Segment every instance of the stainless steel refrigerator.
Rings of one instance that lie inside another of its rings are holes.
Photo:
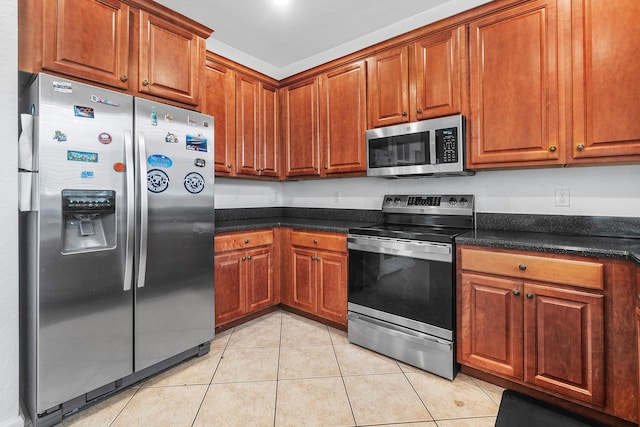
[[[22,127],[20,146],[21,347],[21,367],[24,402],[35,425],[49,425],[59,421],[64,414],[188,358],[208,352],[214,333],[213,233],[214,215],[213,117],[45,74],[32,76],[21,97]]]

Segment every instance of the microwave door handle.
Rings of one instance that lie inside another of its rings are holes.
[[[126,209],[125,254],[124,283],[123,290],[128,292],[131,288],[133,276],[134,248],[135,216],[135,177],[134,173],[135,169],[134,164],[133,138],[131,130],[125,130],[124,141],[125,156],[126,194]]]
[[[137,288],[144,287],[146,276],[147,252],[148,224],[148,195],[146,175],[146,140],[143,132],[138,132],[138,166],[140,215],[140,235],[138,263],[138,271]]]
[[[428,133],[429,137],[429,163],[433,165],[437,163],[436,152],[436,131],[435,129],[431,129]]]

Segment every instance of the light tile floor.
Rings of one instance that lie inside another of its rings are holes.
[[[217,335],[207,355],[184,363],[64,420],[62,426],[171,426],[277,427],[294,426],[332,427],[339,426],[488,427],[494,425],[503,389],[460,373],[452,382],[349,343],[344,332],[284,311],[277,311]]]

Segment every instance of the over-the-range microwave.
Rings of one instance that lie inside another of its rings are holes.
[[[426,176],[474,175],[473,171],[465,169],[465,123],[463,115],[455,115],[411,123],[390,126],[373,129],[366,131],[367,154],[367,176],[395,177]]]

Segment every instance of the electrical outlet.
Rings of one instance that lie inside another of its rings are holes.
[[[341,197],[341,193],[338,191],[334,191],[333,196],[333,202],[337,204],[338,203],[340,202]]]
[[[556,188],[555,191],[555,206],[558,207],[569,207],[570,205],[570,189],[566,188]]]

